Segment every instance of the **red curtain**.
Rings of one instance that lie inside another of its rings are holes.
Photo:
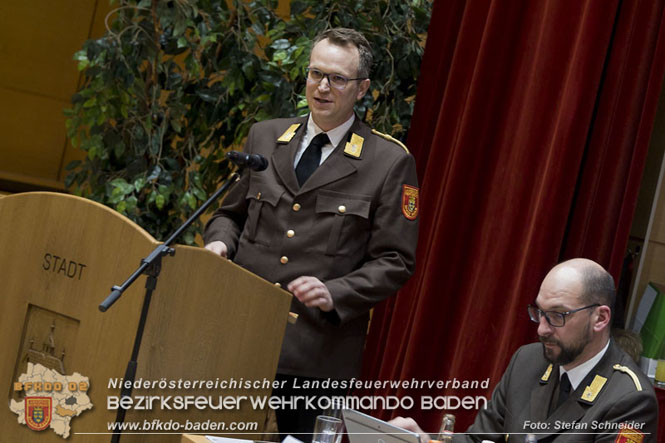
[[[421,210],[417,272],[399,294],[375,310],[366,349],[363,377],[367,380],[448,380],[448,388],[420,389],[380,386],[357,393],[364,395],[410,397],[417,401],[412,408],[378,409],[372,413],[385,419],[397,415],[414,416],[427,431],[436,431],[444,411],[457,415],[456,430],[465,430],[475,417],[476,409],[421,409],[420,395],[459,396],[489,395],[502,374],[512,353],[521,345],[536,340],[535,327],[529,321],[525,306],[535,298],[542,278],[554,263],[580,255],[599,261],[617,277],[624,254],[665,67],[664,0],[627,1],[613,0],[541,0],[537,1],[435,0],[408,143],[417,160],[421,185]],[[465,389],[453,383],[489,379],[489,388]]]

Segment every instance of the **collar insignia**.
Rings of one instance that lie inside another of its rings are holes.
[[[541,379],[541,383],[546,383],[548,382],[551,375],[553,369],[553,365],[551,364],[550,363],[543,375],[542,375]]]
[[[355,133],[353,133],[350,141],[346,143],[344,153],[349,156],[356,158],[360,158],[362,151],[364,140],[364,138]]]
[[[591,384],[587,386],[581,396],[581,400],[582,400],[590,404],[594,402],[597,396],[607,381],[607,378],[603,377],[599,375],[596,375],[593,380]]]
[[[301,124],[297,123],[298,124],[292,124],[277,140],[278,143],[284,143],[282,144],[288,143],[292,140]]]

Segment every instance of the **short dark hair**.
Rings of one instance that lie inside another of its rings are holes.
[[[313,42],[312,48],[320,41],[327,39],[332,43],[339,46],[343,46],[353,45],[358,49],[359,55],[358,78],[369,78],[371,69],[373,62],[373,54],[369,43],[363,34],[355,30],[347,28],[331,28],[319,33],[315,38]]]
[[[609,306],[613,312],[616,294],[613,276],[599,266],[585,266],[581,271],[582,275],[583,293],[580,297],[585,305],[596,304]]]

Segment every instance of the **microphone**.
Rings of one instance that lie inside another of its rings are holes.
[[[231,151],[226,153],[226,157],[232,162],[236,165],[240,167],[247,167],[256,171],[262,171],[267,169],[269,163],[267,159],[263,156],[259,154],[249,154],[237,151]]]

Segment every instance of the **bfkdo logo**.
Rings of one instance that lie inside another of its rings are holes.
[[[37,431],[41,431],[48,428],[52,418],[52,397],[25,397],[25,418],[27,426],[31,429]]]

